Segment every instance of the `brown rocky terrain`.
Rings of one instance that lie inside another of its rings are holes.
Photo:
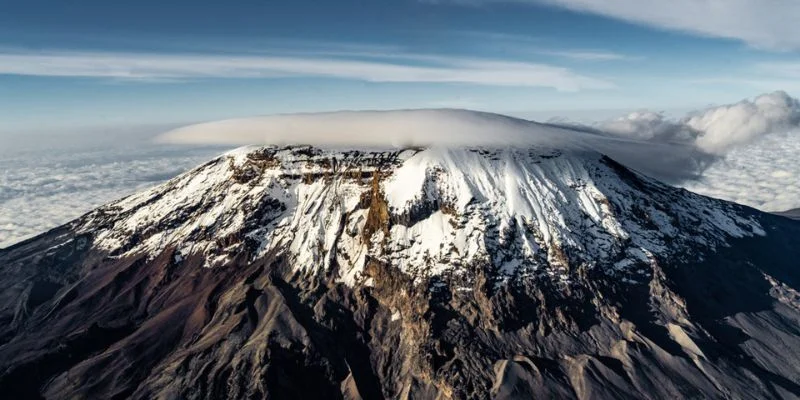
[[[330,152],[304,147],[256,149],[224,156],[148,192],[105,206],[75,221],[0,252],[0,397],[12,399],[153,399],[290,398],[405,399],[563,398],[567,399],[800,398],[800,223],[662,185],[601,156],[532,151],[509,153],[479,150],[441,155],[422,149],[386,152]],[[507,188],[495,192],[480,185],[495,174],[507,179],[520,169],[525,182],[546,183],[515,198]],[[418,186],[400,178],[417,164],[423,179]],[[395,185],[420,195],[403,204]],[[456,164],[438,162],[447,157],[473,161]]]

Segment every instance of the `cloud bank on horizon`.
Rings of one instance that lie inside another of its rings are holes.
[[[779,91],[761,95],[752,100],[744,100],[734,104],[719,106],[693,112],[678,120],[671,119],[660,113],[649,111],[638,111],[616,119],[597,123],[593,126],[602,131],[626,137],[633,137],[641,140],[690,144],[709,154],[721,156],[738,146],[745,145],[762,136],[775,132],[784,133],[800,126],[800,102],[783,91]]]
[[[17,156],[8,154],[0,158],[0,249],[65,223],[96,207],[162,182],[196,166],[222,151],[221,148],[194,148],[128,144],[122,146],[89,150],[77,148],[65,148],[60,151],[45,150],[20,152]]]
[[[700,194],[744,204],[761,210],[775,212],[800,208],[800,163],[797,158],[800,153],[800,129],[784,133],[778,133],[762,136],[748,144],[734,148],[718,161],[710,165],[697,180],[684,181],[680,186]]]

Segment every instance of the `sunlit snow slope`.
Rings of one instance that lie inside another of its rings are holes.
[[[392,151],[328,151],[310,147],[248,147],[235,150],[163,185],[103,207],[81,219],[79,231],[95,234],[95,246],[117,256],[148,254],[153,257],[172,247],[179,258],[202,254],[209,268],[246,253],[251,260],[269,253],[287,252],[298,272],[316,274],[336,268],[337,278],[351,285],[364,281],[367,258],[379,259],[418,279],[436,276],[471,279],[471,272],[478,266],[491,265],[498,273],[498,284],[514,276],[541,275],[568,282],[570,271],[600,265],[610,274],[633,280],[645,279],[655,255],[700,259],[700,251],[727,245],[728,239],[765,234],[757,222],[737,214],[738,206],[703,198],[635,175],[604,156],[588,151],[561,152],[550,148],[506,149],[411,149]]]

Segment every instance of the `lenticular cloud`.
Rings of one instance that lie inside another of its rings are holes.
[[[221,121],[195,125],[168,132],[159,138],[161,142],[191,144],[307,144],[319,146],[384,148],[414,146],[533,146],[572,151],[598,151],[650,175],[666,181],[676,181],[696,177],[706,161],[704,154],[685,144],[655,143],[562,126],[543,124],[496,114],[463,110],[407,110],[403,111],[376,111],[283,115]]]
[[[723,160],[728,153],[770,134],[790,131],[800,126],[800,102],[784,92],[775,92],[734,104],[715,107],[691,113],[681,119],[670,119],[659,113],[642,111],[591,126],[576,126],[545,124],[490,113],[462,110],[415,110],[347,112],[282,115],[219,121],[185,127],[164,134],[158,140],[169,143],[241,145],[248,144],[307,144],[319,146],[384,148],[414,146],[542,146],[563,150],[596,151],[607,155],[637,170],[670,183],[677,183],[698,179],[708,167]]]
[[[424,110],[360,111],[279,115],[227,120],[194,125],[174,130],[158,138],[161,142],[187,144],[268,144],[273,145],[305,144],[321,146],[377,147],[478,145],[504,143],[512,144],[536,142],[565,145],[569,138],[557,134],[556,129],[496,114],[462,110]],[[531,135],[531,129],[537,129],[538,135]]]
[[[403,111],[374,111],[281,115],[220,121],[190,126],[171,131],[160,137],[162,142],[203,144],[297,144],[393,147],[407,145],[509,145],[548,144],[566,146],[577,143],[586,144],[585,131],[578,132],[565,126],[545,125],[495,114],[462,110],[407,110]],[[615,136],[645,142],[690,145],[700,152],[715,156],[722,156],[736,146],[744,145],[766,134],[792,130],[800,125],[800,102],[781,90],[734,104],[710,108],[692,113],[679,120],[671,120],[660,113],[641,111],[616,119],[596,124],[592,129]],[[605,145],[595,138],[589,139],[589,144]]]

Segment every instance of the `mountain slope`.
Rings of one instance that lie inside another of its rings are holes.
[[[783,212],[776,213],[779,215],[785,216],[785,217],[793,219],[800,220],[800,209],[794,209]]]
[[[67,225],[0,252],[0,392],[19,397],[184,398],[396,398],[508,398],[531,397],[590,398],[790,398],[800,396],[800,317],[799,275],[800,223],[660,184],[592,151],[533,146],[522,149],[473,148],[337,151],[305,147],[243,148],[222,156],[160,186],[103,207]]]

